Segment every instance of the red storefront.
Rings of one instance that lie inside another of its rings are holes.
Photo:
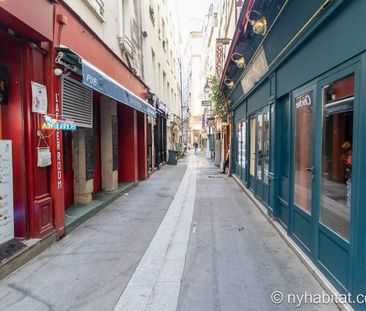
[[[114,191],[120,182],[136,182],[147,178],[147,116],[146,107],[153,115],[155,110],[146,103],[147,89],[146,85],[133,74],[128,68],[92,31],[80,18],[66,6],[60,2],[55,4],[54,49],[54,69],[59,68],[59,73],[54,75],[54,97],[58,99],[56,105],[63,118],[71,119],[76,122],[78,129],[72,133],[63,131],[57,138],[62,142],[56,143],[54,147],[61,146],[63,159],[60,168],[62,179],[62,186],[57,192],[59,196],[65,198],[56,202],[56,208],[55,221],[61,224],[64,218],[64,209],[74,205],[85,205],[90,204],[94,194],[100,191]],[[90,79],[90,69],[105,85],[96,84],[97,78]],[[60,172],[56,171],[51,173],[51,178],[56,182]]]
[[[84,84],[82,73],[69,68],[60,62],[55,61],[60,55],[60,46],[68,48],[72,56],[89,63],[99,73],[106,77],[125,92],[130,103],[136,102],[144,108],[147,92],[147,88],[119,59],[77,16],[60,2],[41,0],[3,0],[0,4],[0,83],[6,83],[6,100],[0,100],[0,139],[12,142],[13,208],[14,236],[18,238],[42,238],[55,231],[62,237],[65,229],[65,207],[75,204],[88,204],[93,194],[100,191],[113,191],[119,182],[136,182],[147,178],[147,113],[142,109],[135,109],[127,102],[121,101]],[[92,107],[92,113],[89,126],[80,127],[75,131],[48,130],[42,127],[46,114],[55,118],[64,118],[67,86],[83,90],[82,95],[89,97]],[[34,91],[31,86],[35,83],[41,86],[45,93],[47,105],[45,113],[34,113]],[[39,148],[49,147],[51,155],[51,164],[41,167],[37,164]],[[0,218],[4,215],[0,209]],[[90,146],[83,149],[79,146]]]
[[[32,112],[32,81],[42,85],[47,92],[48,108],[52,109],[51,99],[52,81],[49,68],[52,60],[53,20],[53,5],[50,1],[42,0],[16,0],[5,0],[0,2],[0,78],[3,86],[2,91],[8,99],[2,101],[0,107],[0,140],[11,141],[13,187],[12,185],[14,237],[40,237],[54,231],[54,223],[53,219],[54,209],[53,186],[50,181],[50,167],[37,167],[37,148],[39,144],[37,133],[40,123],[38,115]],[[6,218],[4,212],[0,211],[0,217]],[[41,148],[44,142],[39,142]]]

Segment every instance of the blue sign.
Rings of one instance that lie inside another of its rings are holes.
[[[82,82],[89,87],[103,94],[131,107],[132,108],[151,116],[156,117],[155,109],[147,103],[126,89],[116,81],[86,61],[87,60],[82,59]]]

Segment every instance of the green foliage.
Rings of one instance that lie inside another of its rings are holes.
[[[215,76],[211,76],[208,80],[210,88],[209,97],[212,102],[215,116],[223,117],[226,112],[227,112],[225,95],[223,93],[220,88],[220,80]]]
[[[184,156],[184,148],[182,144],[183,143],[177,142],[175,145],[175,150],[179,151],[178,152],[178,157],[181,158]]]

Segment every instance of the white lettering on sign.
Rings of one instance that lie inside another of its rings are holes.
[[[302,107],[307,107],[312,105],[312,96],[311,98],[312,92],[311,92],[304,95],[300,96],[295,99],[296,105],[296,109],[298,109]]]
[[[98,82],[97,80],[98,79],[94,77],[89,74],[87,74],[86,80],[92,85],[96,86]]]
[[[61,145],[60,130],[56,130],[56,158],[57,178],[57,187],[59,190],[62,189],[62,172],[61,153]],[[56,119],[58,118],[59,114],[59,94],[57,93],[55,94],[56,112]]]

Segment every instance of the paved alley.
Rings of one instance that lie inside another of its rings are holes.
[[[15,310],[26,311],[61,310],[159,311],[168,310],[190,311],[287,310],[295,310],[297,305],[284,302],[278,305],[271,303],[271,295],[275,290],[285,294],[320,294],[324,291],[306,268],[235,182],[232,178],[220,173],[219,169],[201,155],[190,154],[176,166],[165,166],[146,181],[141,183],[127,195],[122,197],[11,275],[0,283],[0,311]],[[299,310],[338,310],[335,305],[320,305],[302,304]]]

